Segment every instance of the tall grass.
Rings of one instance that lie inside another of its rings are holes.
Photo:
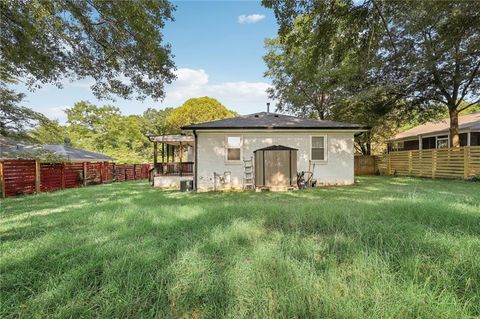
[[[5,318],[29,317],[174,318],[468,318],[480,316],[480,183],[402,178],[364,177],[355,186],[280,193],[184,193],[159,191],[142,182],[112,184],[2,200],[1,204],[0,317]]]

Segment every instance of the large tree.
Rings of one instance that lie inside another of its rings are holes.
[[[379,9],[389,18],[386,28],[385,49],[385,72],[388,76],[388,80],[404,90],[407,99],[427,101],[432,104],[436,102],[446,105],[449,109],[451,146],[456,147],[460,146],[458,131],[458,113],[467,109],[480,101],[480,13],[478,1],[463,1],[406,1],[389,3]],[[472,102],[462,104],[466,99]]]
[[[319,1],[315,12],[305,12],[292,16],[291,20],[281,25],[278,38],[266,39],[267,54],[263,57],[268,67],[264,75],[271,78],[273,87],[268,90],[270,98],[277,100],[277,109],[299,115],[324,119],[329,118],[332,107],[344,94],[346,84],[355,79],[362,70],[359,66],[358,59],[364,57],[359,53],[364,51],[366,34],[362,36],[364,11],[351,12],[349,7],[339,1]],[[283,16],[278,16],[280,21],[284,21]],[[317,14],[321,14],[320,19]]]
[[[31,89],[48,82],[61,86],[63,79],[76,80],[87,77],[93,78],[92,90],[95,95],[102,98],[115,96],[128,97],[135,95],[139,98],[145,97],[162,98],[164,94],[164,83],[168,83],[174,79],[170,47],[162,42],[163,38],[161,31],[167,21],[172,19],[172,5],[166,0],[123,1],[103,0],[69,1],[70,0],[42,1],[0,0],[1,17],[0,22],[0,55],[2,62],[0,70],[1,79],[14,78],[23,80]]]
[[[448,106],[451,122],[452,146],[459,146],[458,131],[458,113],[476,103],[479,99],[480,35],[480,15],[476,1],[393,1],[371,0],[358,1],[346,0],[337,1],[319,0],[291,1],[264,0],[262,4],[273,9],[280,25],[279,36],[285,54],[298,50],[307,52],[305,56],[310,56],[313,67],[303,69],[301,75],[310,79],[331,80],[331,73],[323,74],[328,69],[322,68],[326,57],[331,56],[337,65],[347,65],[350,72],[339,72],[350,76],[334,76],[329,96],[345,97],[354,94],[361,95],[380,86],[393,101],[402,100],[399,104],[428,121],[432,109],[438,108],[438,102]],[[316,35],[315,42],[305,44],[298,40],[288,41],[292,33]],[[295,85],[294,73],[280,72],[279,74]],[[305,17],[309,17],[314,23],[299,25],[298,21]],[[304,99],[307,95],[298,89],[294,97],[300,96]],[[352,43],[346,51],[342,43]],[[298,32],[297,28],[302,28],[304,32]],[[463,103],[468,99],[473,103]],[[391,106],[392,102],[384,105]],[[276,85],[275,90],[280,91]]]
[[[1,134],[20,135],[24,132],[24,128],[30,126],[40,119],[40,115],[25,107],[20,106],[23,95],[13,92],[15,83],[21,82],[30,90],[36,89],[49,82],[61,88],[66,82],[84,79],[91,80],[91,90],[96,97],[112,99],[116,97],[143,99],[148,96],[154,99],[162,99],[165,94],[164,85],[174,80],[174,66],[170,46],[163,42],[162,29],[167,21],[173,20],[172,13],[174,7],[166,0],[123,1],[101,0],[72,1],[68,0],[45,1],[0,0],[0,40],[1,124]]]
[[[200,97],[198,98],[192,98],[188,100],[181,106],[173,110],[167,118],[166,123],[167,130],[171,133],[179,132],[182,126],[188,125],[194,123],[198,123],[215,120],[232,117],[236,115],[236,113],[228,109],[217,100],[209,97]]]
[[[73,107],[66,109],[67,117],[67,124],[64,128],[67,132],[73,146],[76,146],[84,149],[101,152],[109,155],[116,159],[116,162],[126,162],[130,163],[147,162],[150,156],[150,151],[151,145],[144,133],[144,127],[145,119],[141,116],[136,115],[124,116],[117,107],[108,105],[102,106],[97,106],[85,101],[77,102]]]

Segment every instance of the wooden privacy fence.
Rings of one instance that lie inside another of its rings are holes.
[[[354,173],[356,176],[365,175],[373,175],[377,174],[378,169],[377,162],[377,156],[369,155],[355,155],[354,160]]]
[[[380,173],[390,175],[415,176],[435,178],[460,178],[467,179],[476,176],[480,176],[480,146],[469,146],[471,147],[449,148],[422,150],[404,151],[392,152],[381,157],[378,165]]]
[[[0,183],[1,197],[54,191],[54,190],[107,183],[117,181],[123,181],[143,179],[147,179],[150,166],[149,164],[117,164],[106,162],[52,163],[41,163],[35,160],[2,160],[0,163]]]

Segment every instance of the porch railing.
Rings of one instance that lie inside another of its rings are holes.
[[[194,162],[170,162],[168,163],[157,163],[154,169],[156,175],[165,176],[193,176]]]

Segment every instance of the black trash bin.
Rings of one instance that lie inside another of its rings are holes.
[[[183,192],[192,191],[193,189],[193,181],[191,180],[184,180],[180,181],[180,191]]]

